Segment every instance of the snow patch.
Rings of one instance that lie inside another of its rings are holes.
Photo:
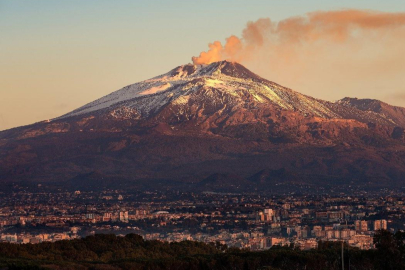
[[[139,93],[139,95],[146,95],[155,94],[159,92],[163,91],[169,88],[171,85],[170,83],[166,83],[168,84],[164,84],[159,86],[152,87]]]

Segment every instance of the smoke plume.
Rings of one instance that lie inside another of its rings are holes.
[[[240,62],[262,76],[314,96],[331,100],[354,95],[360,97],[380,98],[387,95],[389,91],[397,93],[403,91],[405,66],[405,13],[390,13],[360,10],[343,10],[339,11],[321,11],[309,13],[303,16],[293,17],[277,22],[273,21],[269,18],[263,18],[253,22],[248,22],[240,37],[234,36],[228,37],[223,45],[219,40],[209,45],[209,50],[192,59],[194,64],[207,64],[221,60],[226,60]]]
[[[287,47],[305,45],[304,43],[314,43],[318,41],[332,41],[338,43],[343,43],[350,38],[360,37],[366,31],[384,30],[385,31],[405,26],[405,13],[384,13],[368,11],[354,10],[345,10],[341,11],[319,12],[308,13],[306,16],[289,18],[279,22],[273,22],[268,18],[260,19],[255,22],[248,22],[246,27],[243,31],[241,39],[233,35],[227,38],[224,47],[219,40],[209,44],[209,50],[206,52],[201,52],[199,56],[192,58],[194,64],[209,64],[220,60],[241,61],[248,59],[253,54],[255,49],[265,46],[271,47]]]

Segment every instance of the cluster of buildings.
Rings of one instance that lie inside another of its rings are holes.
[[[136,233],[141,235],[146,239],[155,239],[165,241],[176,241],[191,240],[207,242],[219,242],[230,247],[247,248],[254,250],[264,250],[276,245],[293,245],[302,249],[316,248],[319,241],[343,241],[350,245],[363,249],[373,248],[373,234],[380,229],[393,231],[405,229],[405,197],[391,195],[387,196],[369,195],[360,194],[356,197],[343,195],[333,197],[327,196],[303,196],[291,195],[279,196],[252,194],[245,195],[233,194],[170,192],[150,192],[128,193],[124,191],[84,192],[70,192],[39,194],[23,192],[3,195],[4,200],[0,201],[0,231],[1,241],[16,243],[39,243],[45,241],[69,240],[96,233],[112,233],[119,234]]]
[[[208,243],[213,242],[219,242],[231,247],[246,248],[253,250],[261,250],[268,249],[275,245],[290,246],[298,247],[302,249],[310,249],[318,247],[318,241],[342,241],[352,246],[362,249],[370,249],[374,247],[373,238],[375,231],[383,229],[387,230],[387,220],[381,220],[370,221],[362,220],[355,221],[355,224],[342,224],[338,223],[329,225],[299,226],[300,225],[283,227],[276,216],[273,220],[265,218],[267,224],[259,223],[262,227],[255,226],[253,231],[245,231],[233,232],[226,230],[222,230],[215,234],[199,233],[194,234],[187,231],[171,233],[149,233],[143,234],[144,238],[148,240],[159,240],[172,242],[188,240],[195,241],[200,241]],[[371,229],[367,224],[373,224],[375,229]],[[358,224],[363,224],[359,228]],[[268,230],[263,230],[264,227]]]
[[[24,232],[22,233],[13,233],[15,234],[4,233],[0,234],[0,242],[6,242],[18,244],[36,244],[44,242],[52,242],[64,240],[69,240],[78,239],[79,237],[77,233],[78,228],[72,227],[71,231],[66,232],[52,233],[48,233],[32,234]]]

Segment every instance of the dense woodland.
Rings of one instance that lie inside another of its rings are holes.
[[[301,251],[292,245],[287,247],[274,247],[267,251],[255,252],[228,247],[219,243],[206,244],[198,242],[186,241],[174,243],[155,241],[145,241],[140,235],[130,234],[123,237],[112,235],[97,235],[71,241],[47,242],[39,244],[19,244],[0,243],[0,269],[151,269],[222,269],[226,270],[235,269],[289,269],[325,269],[336,270],[341,269],[341,243],[335,242],[320,242],[318,248],[308,251]],[[344,249],[345,269],[355,270],[360,269],[405,269],[405,233],[399,231],[394,235],[387,231],[379,231],[373,239],[377,249],[365,251],[349,247],[345,245]]]

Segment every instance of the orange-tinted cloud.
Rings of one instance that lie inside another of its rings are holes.
[[[405,80],[405,13],[388,13],[359,10],[343,10],[341,11],[313,12],[302,16],[293,17],[277,22],[272,21],[268,18],[248,23],[240,37],[232,36],[222,45],[218,40],[215,50],[211,49],[207,52],[209,58],[203,53],[198,57],[192,59],[195,64],[208,64],[214,61],[225,60],[240,62],[256,73],[266,78],[311,96],[328,100],[335,100],[348,96],[362,98],[371,98],[382,99],[389,103],[405,107],[405,100],[400,98],[389,98],[398,93],[403,93],[403,87]]]
[[[209,48],[208,52],[201,52],[199,56],[200,57],[193,57],[192,59],[194,64],[203,64],[210,63],[222,60],[222,54],[223,48],[222,44],[218,41],[214,41],[216,42],[209,44]]]
[[[298,46],[304,46],[316,42],[325,42],[344,43],[351,38],[361,37],[365,34],[384,34],[388,31],[405,26],[405,13],[386,13],[370,11],[356,10],[341,10],[343,11],[315,12],[309,13],[305,16],[288,18],[277,23],[273,22],[269,19],[260,19],[255,22],[249,22],[242,33],[242,38],[232,36],[227,39],[224,47],[218,40],[211,44],[210,43],[208,52],[203,52],[197,57],[192,58],[194,64],[207,64],[221,60],[229,60],[242,62],[248,60],[253,56],[257,55],[256,49],[261,48],[274,49],[280,52],[289,54],[289,49],[293,54]]]

